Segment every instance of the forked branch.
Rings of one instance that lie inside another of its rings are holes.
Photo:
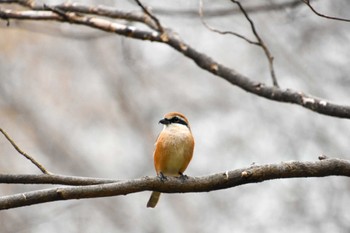
[[[144,13],[143,22],[155,30],[143,30],[133,26],[129,26],[120,22],[116,22],[112,17],[98,10],[98,16],[91,11],[85,14],[80,10],[83,10],[81,6],[77,7],[71,3],[69,10],[60,5],[50,5],[49,8],[53,9],[58,8],[64,12],[65,18],[55,12],[41,9],[31,8],[31,10],[22,10],[6,9],[0,8],[0,18],[4,19],[8,21],[12,19],[29,20],[49,20],[81,25],[116,34],[136,39],[153,41],[166,44],[184,55],[193,61],[201,68],[209,72],[226,80],[230,83],[248,92],[274,101],[297,104],[308,109],[325,115],[350,119],[350,106],[337,104],[302,92],[289,89],[285,89],[275,86],[271,86],[254,80],[241,74],[235,70],[220,63],[205,54],[198,51],[182,40],[178,34],[169,29],[164,32],[159,32],[157,25],[155,25],[154,20],[150,20],[150,16]],[[18,5],[24,1],[17,1]],[[90,9],[95,9],[92,5]],[[4,2],[0,0],[0,4]],[[107,12],[112,12],[112,9]]]

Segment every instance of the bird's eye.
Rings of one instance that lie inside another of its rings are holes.
[[[182,124],[187,126],[188,125],[182,118],[175,116],[173,117],[169,120],[172,124],[173,123]]]

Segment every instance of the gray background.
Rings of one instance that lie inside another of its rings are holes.
[[[37,159],[49,170],[59,174],[124,179],[130,179],[155,175],[152,157],[154,142],[161,128],[157,121],[168,111],[181,111],[189,118],[196,143],[194,158],[185,173],[190,176],[200,176],[248,166],[253,163],[260,164],[294,160],[315,161],[321,153],[332,157],[349,159],[350,121],[316,114],[299,106],[274,102],[250,94],[198,68],[193,62],[166,45],[120,37],[80,26],[53,22],[11,21],[8,28],[5,21],[0,21],[0,126],[8,132],[23,150]],[[208,193],[174,194],[163,195],[156,209],[145,208],[150,192],[145,192],[124,196],[86,200],[57,202],[9,210],[0,212],[1,232],[232,232],[350,232],[350,183],[348,178],[328,177],[322,178],[276,180]],[[275,70],[281,87],[294,89],[349,106],[350,68],[349,23],[327,20],[314,15],[305,4],[297,7],[276,11],[265,11],[251,14],[257,29],[275,57]],[[171,28],[193,47],[254,80],[271,84],[266,58],[261,49],[232,36],[219,35],[209,31],[201,24],[197,15],[163,14],[157,14],[163,25]],[[2,136],[0,142],[0,173],[40,173],[37,169],[14,150]],[[206,18],[207,23],[219,29],[235,31],[253,38],[249,25],[241,14],[234,12],[225,16]],[[316,9],[326,14],[349,18],[349,1],[312,1]],[[198,10],[198,1],[155,1],[143,1],[155,10]],[[50,186],[0,185],[0,195],[6,195]],[[205,11],[235,8],[231,1],[205,1]],[[98,1],[121,10],[139,10],[131,1]],[[244,1],[244,5],[272,4],[280,1],[255,1]]]

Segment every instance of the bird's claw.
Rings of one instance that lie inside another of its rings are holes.
[[[165,182],[163,181],[167,180],[167,178],[161,171],[158,176],[161,182]]]
[[[184,173],[178,173],[180,174],[179,178],[183,183],[186,179],[190,178],[188,176],[183,174]]]

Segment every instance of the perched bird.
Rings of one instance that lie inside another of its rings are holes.
[[[192,159],[194,147],[194,139],[187,118],[183,114],[176,112],[171,112],[163,116],[165,117],[158,122],[164,125],[163,129],[159,135],[155,144],[154,156],[154,164],[156,172],[160,179],[164,179],[168,176],[179,177],[184,177],[183,173]],[[159,200],[160,192],[153,191],[147,204],[147,207],[154,208]]]

